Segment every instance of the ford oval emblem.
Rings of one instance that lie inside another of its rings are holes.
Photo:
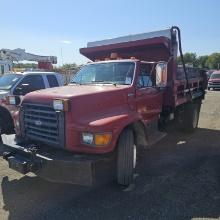
[[[35,125],[40,126],[42,125],[42,122],[40,120],[36,120],[35,123]]]

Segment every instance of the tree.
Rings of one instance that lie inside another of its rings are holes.
[[[192,65],[195,67],[198,66],[197,60],[197,56],[196,53],[191,53],[187,52],[189,53],[185,53],[183,56],[185,63],[185,64]],[[180,55],[177,59],[178,64],[182,64],[182,62],[180,57]]]
[[[203,68],[208,68],[207,61],[209,57],[208,55],[203,55],[205,56],[199,56],[197,59],[197,61],[198,67]]]
[[[70,72],[74,74],[79,70],[81,66],[78,65],[74,63],[69,63],[71,64],[65,64],[61,66],[54,68],[54,70],[58,72],[65,73]]]
[[[13,66],[14,68],[18,68],[31,69],[36,69],[38,65],[35,63],[14,63]]]
[[[211,69],[220,69],[220,53],[215,53],[211,54],[208,58],[206,62],[206,65]]]

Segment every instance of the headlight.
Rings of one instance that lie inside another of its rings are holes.
[[[112,134],[108,132],[109,133],[99,133],[95,134],[89,133],[84,132],[86,133],[82,133],[82,142],[85,144],[95,146],[105,146],[109,144],[111,140],[112,136]]]
[[[16,105],[16,100],[14,96],[9,96],[9,104],[12,105]]]
[[[67,99],[56,99],[54,100],[53,101],[53,106],[54,110],[61,111],[69,111],[69,105],[70,107],[69,102],[69,100]]]
[[[85,145],[86,144],[92,145],[93,144],[93,140],[94,138],[93,134],[89,133],[82,133],[82,141]]]
[[[6,99],[6,103],[9,105],[19,105],[21,100],[20,100],[19,96],[7,96]]]

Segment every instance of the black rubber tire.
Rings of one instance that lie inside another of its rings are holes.
[[[135,154],[134,148],[136,149],[135,145],[134,136],[132,129],[126,128],[122,133],[119,138],[117,149],[117,180],[118,184],[126,186],[130,184],[133,180],[134,164],[134,152]],[[136,154],[135,157],[136,159]]]
[[[0,123],[3,125],[2,130],[2,134],[13,134],[14,132],[14,122],[10,113],[8,110],[0,106],[1,107],[0,110],[0,118],[2,121]]]
[[[200,109],[201,107],[201,102],[194,102],[196,103],[191,103],[185,104],[182,108],[177,111],[176,116],[176,126],[178,130],[185,132],[190,133],[194,132],[198,125]]]
[[[3,143],[1,135],[3,130],[3,127],[2,129],[3,125],[3,122],[1,118],[0,119],[0,144]]]
[[[206,88],[209,90],[210,90],[210,88]]]

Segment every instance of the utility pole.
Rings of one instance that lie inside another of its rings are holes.
[[[62,67],[63,65],[63,51],[61,46],[61,57]]]

